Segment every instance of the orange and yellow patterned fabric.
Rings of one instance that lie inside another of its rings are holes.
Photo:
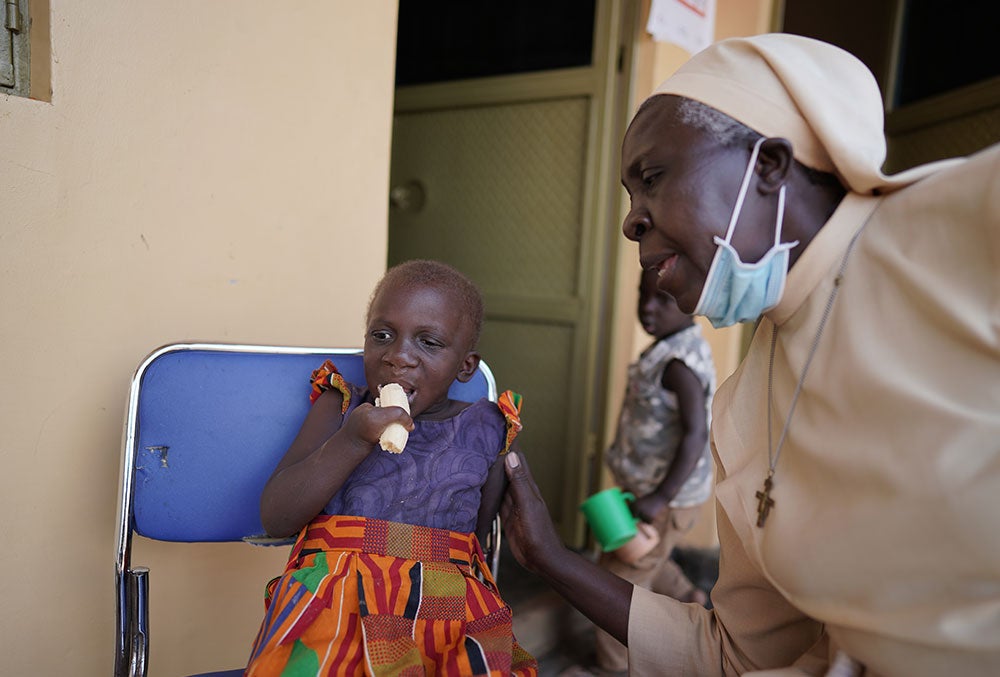
[[[264,618],[245,675],[296,677],[307,675],[339,676],[382,675],[510,675],[537,676],[537,663],[513,638],[510,609],[500,597],[474,535],[361,517],[320,515],[302,531],[292,550],[284,575],[269,584]]]
[[[336,367],[330,360],[326,360],[320,367],[312,372],[310,379],[312,389],[310,395],[310,403],[312,404],[327,390],[336,389],[343,395],[342,413],[346,413],[350,405],[351,393],[349,386]]]
[[[509,451],[516,436],[522,428],[520,417],[520,413],[522,404],[522,396],[508,389],[501,394],[497,403],[507,422],[507,429],[505,443],[503,448],[500,454],[505,454]]]

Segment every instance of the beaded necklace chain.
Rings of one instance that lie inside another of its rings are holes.
[[[776,448],[772,441],[772,388],[774,359],[778,329],[777,325],[772,326],[768,372],[767,421],[769,468],[763,484],[763,489],[755,493],[757,500],[757,527],[763,527],[769,514],[776,504],[770,495],[776,468],[801,391],[809,368],[818,348],[819,342],[839,291],[850,255],[867,222],[852,237],[846,250],[815,334],[800,377],[795,388],[786,418]]]

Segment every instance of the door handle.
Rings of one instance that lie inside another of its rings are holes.
[[[418,180],[412,180],[405,183],[394,186],[390,189],[389,197],[390,206],[401,211],[415,213],[421,211],[426,201],[426,191],[423,183]]]

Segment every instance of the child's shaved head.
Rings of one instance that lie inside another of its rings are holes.
[[[480,290],[467,276],[451,266],[441,262],[432,260],[410,260],[397,265],[389,269],[375,287],[369,301],[365,319],[370,319],[372,305],[374,301],[385,288],[411,289],[421,287],[432,287],[452,297],[461,308],[471,331],[471,343],[468,349],[473,350],[477,346],[482,327],[484,312],[484,304]]]

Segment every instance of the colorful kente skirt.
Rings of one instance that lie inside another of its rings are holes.
[[[294,545],[284,574],[269,584],[265,601],[266,611],[245,675],[258,677],[320,675],[537,675],[537,663],[513,638],[511,610],[501,599],[474,535],[361,517],[320,515],[304,529]]]

